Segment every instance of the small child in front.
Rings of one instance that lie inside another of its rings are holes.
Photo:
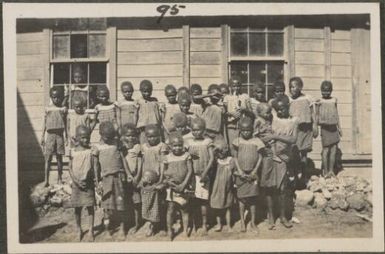
[[[51,102],[49,106],[45,108],[45,112],[43,124],[43,129],[41,141],[41,145],[44,149],[45,161],[45,187],[49,186],[49,175],[51,168],[52,156],[56,154],[56,158],[58,167],[58,176],[57,181],[60,185],[62,182],[63,159],[62,157],[65,153],[65,145],[67,145],[68,136],[67,133],[66,120],[67,108],[62,106],[63,101],[64,97],[63,91],[58,87],[52,87],[50,90],[50,94]]]
[[[334,175],[334,170],[336,158],[336,153],[338,144],[342,135],[342,131],[340,127],[338,111],[337,106],[337,99],[334,97],[330,97],[333,90],[333,84],[329,81],[322,81],[321,88],[322,98],[318,100],[316,104],[318,113],[318,124],[321,130],[322,152],[323,175],[327,177]]]
[[[131,183],[133,179],[124,156],[120,150],[116,137],[117,133],[114,126],[111,122],[102,122],[99,127],[99,133],[101,137],[100,143],[94,147],[94,153],[98,157],[98,162],[94,165],[100,173],[100,179],[98,175],[98,181],[102,188],[102,200],[101,205],[104,211],[104,225],[111,235],[110,222],[111,217],[115,212],[118,216],[118,219],[120,223],[120,235],[125,237],[125,219],[123,215],[124,211],[127,209],[126,196],[127,183]]]
[[[136,126],[137,121],[138,117],[138,112],[139,106],[138,104],[132,97],[134,90],[132,83],[128,81],[125,81],[121,83],[121,92],[123,96],[123,99],[116,102],[118,109],[117,111],[118,121],[120,124],[120,128],[127,124],[132,124]]]
[[[226,223],[229,232],[233,231],[232,230],[231,223],[231,209],[234,203],[233,182],[233,172],[236,171],[236,167],[234,159],[230,156],[228,147],[226,142],[223,139],[222,141],[218,140],[215,144],[216,166],[216,174],[211,193],[210,198],[210,207],[216,211],[216,216],[217,224],[214,230],[218,232],[222,230],[223,226],[221,221],[221,214],[225,213]]]
[[[93,232],[94,218],[95,192],[94,191],[97,173],[94,166],[97,162],[96,157],[92,155],[92,151],[89,145],[90,139],[90,128],[84,125],[78,125],[75,131],[76,135],[75,136],[76,146],[70,150],[69,157],[70,158],[69,165],[69,172],[72,180],[71,189],[72,189],[70,201],[70,207],[74,207],[76,224],[78,229],[78,238],[80,242],[84,234],[81,227],[81,214],[83,207],[86,207],[89,215],[89,237],[91,241],[94,241],[94,230]]]
[[[246,232],[246,228],[244,215],[246,206],[249,206],[251,217],[250,227],[253,231],[258,232],[256,224],[256,198],[259,194],[258,180],[257,173],[262,161],[262,157],[261,150],[265,147],[263,143],[259,138],[253,137],[253,119],[245,117],[239,121],[240,137],[235,139],[233,143],[235,154],[234,158],[237,166],[236,178],[235,179],[236,191],[239,202],[241,225],[241,232]]]
[[[70,145],[72,147],[74,147],[77,139],[76,138],[76,128],[81,125],[83,125],[91,129],[91,124],[93,124],[93,122],[90,117],[88,113],[85,110],[85,104],[86,104],[83,98],[81,97],[75,97],[72,101],[73,109],[68,110],[67,125],[68,128],[67,133],[69,133]]]
[[[202,224],[203,234],[207,234],[207,216],[209,201],[209,189],[211,180],[209,172],[212,168],[214,160],[213,147],[213,143],[211,139],[204,136],[206,126],[204,120],[200,118],[195,118],[197,119],[193,119],[191,124],[193,139],[187,139],[185,146],[192,157],[195,185],[195,191],[194,208],[200,207],[199,213],[202,214]]]
[[[191,233],[190,218],[190,212],[187,206],[188,202],[188,196],[185,191],[188,188],[192,173],[192,163],[190,154],[184,150],[184,146],[183,137],[177,132],[170,133],[169,144],[171,148],[171,152],[165,158],[163,162],[163,182],[167,187],[167,195],[166,199],[167,203],[167,223],[168,233],[171,240],[174,238],[173,224],[175,220],[175,212],[182,214],[183,220],[183,227],[186,231],[187,236]]]

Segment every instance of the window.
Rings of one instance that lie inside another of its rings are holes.
[[[98,86],[107,86],[107,69],[108,59],[106,56],[106,35],[105,24],[98,19],[79,19],[72,23],[64,22],[60,23],[52,33],[52,49],[50,69],[51,71],[51,86],[62,86],[69,98],[69,105],[71,108],[72,102],[72,97],[82,94],[87,103],[87,108],[93,108],[96,103],[96,90]]]
[[[272,29],[266,28],[262,29],[244,28],[243,29],[233,28],[230,32],[230,53],[229,72],[230,76],[236,75],[240,77],[243,85],[243,91],[247,91],[250,96],[251,92],[251,88],[257,83],[262,83],[265,87],[265,97],[268,101],[272,96],[272,86],[275,81],[284,79],[284,33],[283,29]]]

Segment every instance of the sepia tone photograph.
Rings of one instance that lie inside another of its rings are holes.
[[[373,55],[373,39],[379,48],[379,6],[338,13],[329,12],[333,5],[326,6],[324,10],[292,13],[293,8],[280,12],[280,4],[272,4],[269,12],[265,4],[256,12],[242,5],[246,12],[214,10],[227,4],[161,4],[121,6],[131,14],[121,15],[106,11],[101,14],[83,15],[72,14],[39,16],[14,15],[13,26],[15,74],[4,88],[12,91],[17,109],[14,129],[5,129],[18,140],[13,148],[15,168],[6,167],[7,179],[12,171],[17,199],[13,198],[17,221],[13,230],[19,252],[43,244],[47,248],[63,243],[76,243],[86,251],[97,251],[99,244],[130,244],[177,246],[185,251],[202,250],[179,247],[201,244],[222,250],[225,244],[235,243],[231,250],[259,251],[256,247],[241,246],[243,241],[270,244],[275,240],[298,241],[342,239],[323,250],[344,250],[350,243],[368,240],[380,244],[376,248],[383,249],[382,172],[374,172],[375,165],[382,167],[381,122],[374,124],[381,113],[380,94],[379,54]],[[117,248],[117,251],[153,251],[144,247],[140,249]],[[311,242],[306,242],[308,250],[322,250],[319,245],[311,247]],[[301,251],[301,245],[293,245],[288,249]],[[265,245],[263,251],[277,250]],[[312,10],[312,4],[307,4],[305,10]]]

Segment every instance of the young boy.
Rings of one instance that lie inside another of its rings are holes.
[[[167,98],[168,102],[164,104],[160,108],[162,115],[163,124],[165,136],[168,136],[168,133],[174,128],[172,119],[174,114],[179,111],[179,105],[177,99],[177,92],[176,88],[172,85],[167,85],[164,90],[166,98]]]
[[[118,116],[118,122],[120,122],[120,128],[127,124],[132,124],[136,125],[138,117],[138,112],[139,106],[137,102],[133,100],[132,96],[134,91],[132,83],[128,81],[125,81],[121,83],[121,92],[123,96],[123,99],[118,101],[116,104],[118,108],[117,114]]]

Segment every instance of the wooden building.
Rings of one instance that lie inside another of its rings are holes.
[[[340,146],[343,153],[343,159],[350,160],[371,159],[370,106],[370,25],[369,15],[304,15],[302,16],[251,16],[185,17],[165,18],[158,24],[155,17],[151,18],[64,19],[18,19],[17,24],[18,151],[19,165],[23,170],[43,165],[43,155],[39,143],[42,132],[42,123],[44,108],[49,102],[49,88],[54,85],[63,86],[73,83],[73,74],[76,68],[83,70],[84,82],[92,86],[107,85],[111,92],[111,100],[120,99],[119,86],[122,81],[131,81],[137,90],[141,80],[147,79],[153,82],[155,96],[164,101],[163,89],[168,83],[179,87],[199,83],[205,90],[212,83],[226,83],[232,74],[240,75],[245,85],[245,91],[250,91],[249,87],[256,82],[262,82],[268,91],[272,83],[279,78],[287,84],[290,77],[299,76],[304,80],[304,92],[320,98],[320,85],[323,80],[331,80],[334,85],[333,96],[337,97],[343,134]],[[310,156],[316,160],[320,159],[321,144],[319,138],[313,144],[313,152]],[[95,142],[98,138],[95,133],[92,138]]]

